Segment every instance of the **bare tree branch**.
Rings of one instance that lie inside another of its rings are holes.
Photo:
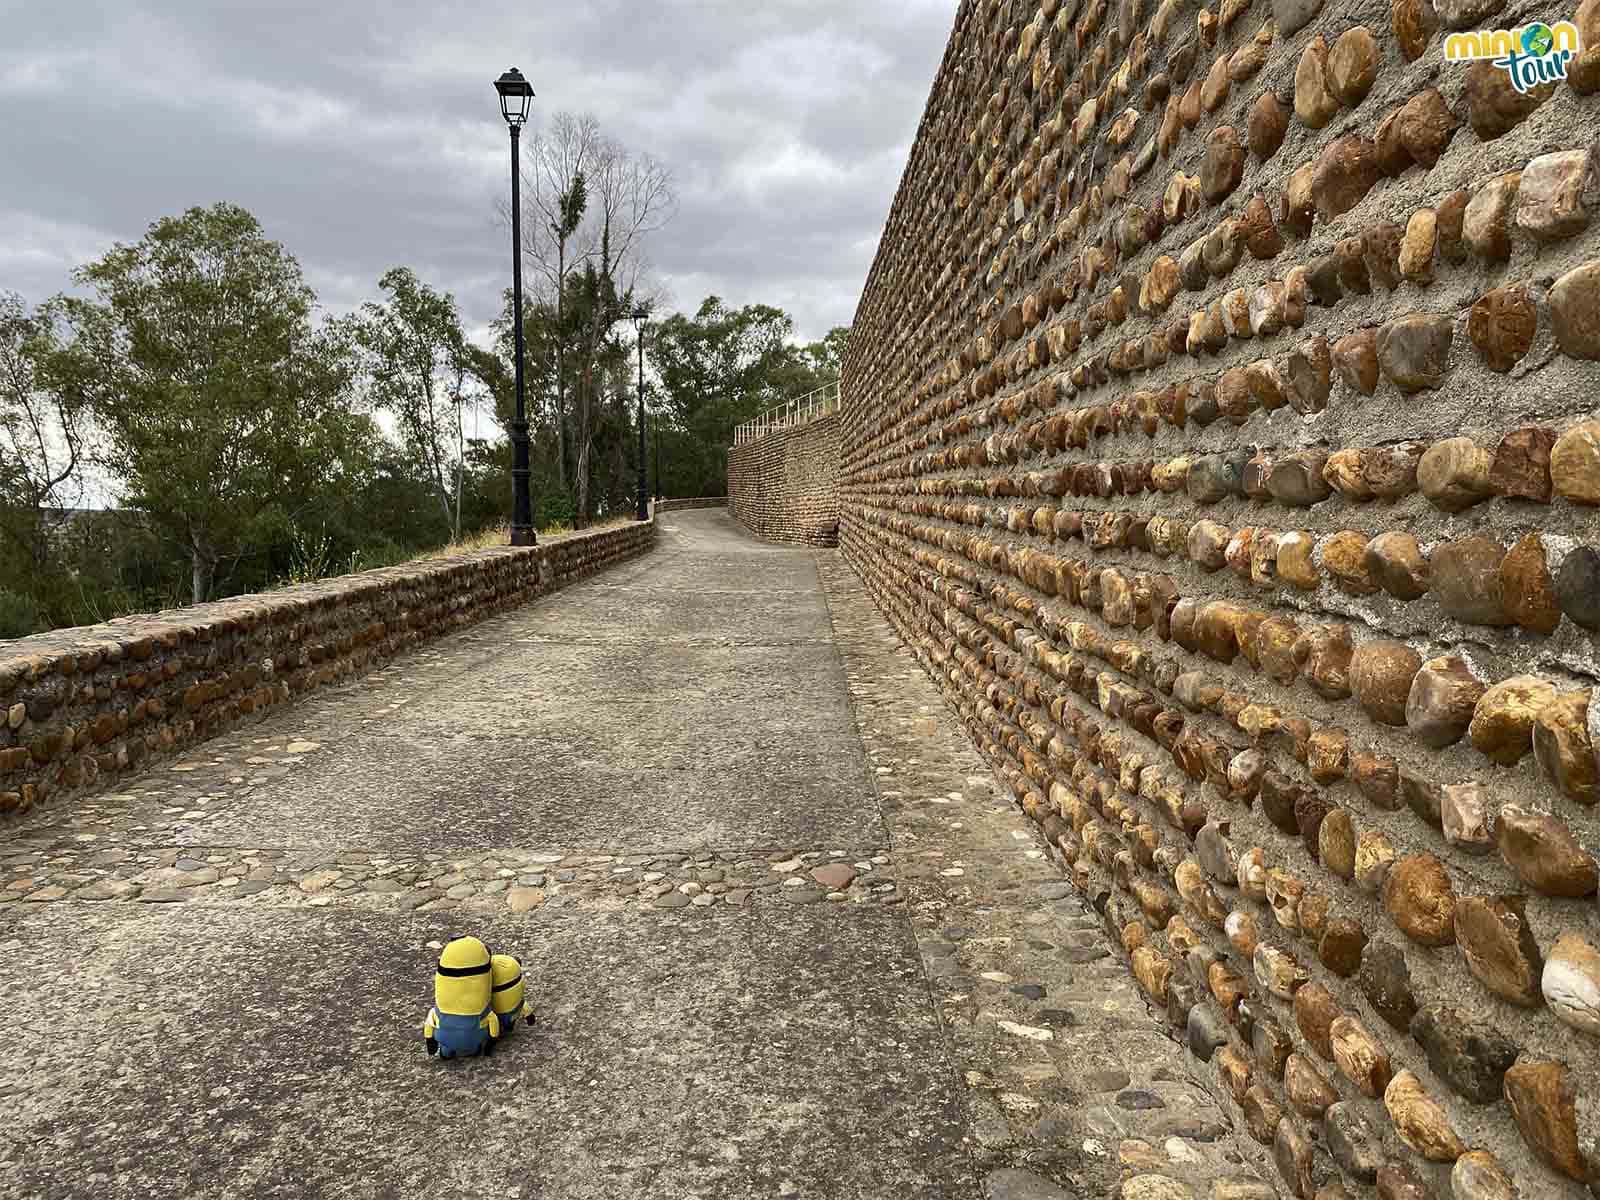
[[[552,340],[559,470],[564,484],[569,439],[566,394],[569,369],[574,382],[572,446],[579,522],[589,518],[589,471],[596,420],[597,362],[614,323],[632,306],[657,292],[648,282],[647,246],[674,215],[676,204],[670,172],[657,160],[630,150],[602,133],[592,114],[555,113],[546,128],[527,137],[520,181],[525,206],[520,249],[545,294],[553,293],[557,330]],[[579,313],[570,313],[568,292],[576,280]],[[585,199],[575,209],[571,202],[575,188]],[[503,203],[498,209],[509,224],[509,207]],[[567,327],[574,316],[579,327]]]

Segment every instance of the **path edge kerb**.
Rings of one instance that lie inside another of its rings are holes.
[[[0,838],[10,818],[44,804],[94,794],[129,772],[144,769],[334,684],[350,682],[398,656],[504,611],[516,608],[655,548],[658,532],[654,512],[650,520],[571,535],[530,547],[499,547],[329,579],[269,593],[255,594],[0,642]]]

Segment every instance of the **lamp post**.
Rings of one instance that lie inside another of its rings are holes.
[[[636,519],[641,522],[648,520],[649,514],[646,490],[646,448],[644,418],[644,392],[642,347],[643,331],[648,319],[648,310],[643,307],[635,307],[631,314],[636,327],[638,351],[638,446],[637,503]]]
[[[516,406],[511,430],[513,445],[513,510],[511,528],[511,545],[529,546],[536,544],[536,532],[533,525],[529,485],[530,461],[523,364],[524,350],[520,227],[520,177],[519,154],[520,130],[527,119],[534,91],[520,71],[513,67],[495,81],[503,116],[510,130],[512,199],[514,339]]]

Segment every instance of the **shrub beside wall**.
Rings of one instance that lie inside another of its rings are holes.
[[[837,545],[839,516],[840,416],[832,412],[802,425],[776,430],[757,440],[730,447],[728,468],[730,512],[760,538],[780,543],[823,546]]]
[[[264,594],[231,598],[194,607],[0,642],[0,815],[102,788],[120,775],[173,755],[325,686],[350,680],[405,651],[540,596],[650,549],[655,537],[654,522],[585,533],[524,549],[491,549],[449,559],[408,564]]]
[[[1499,67],[1443,60],[1446,33],[1571,15],[1441,0],[1028,3],[963,2],[860,305],[844,372],[842,549],[1097,908],[1135,976],[1292,1195],[1501,1196],[1504,1174],[1528,1197],[1600,1195],[1600,918],[1597,906],[1600,552],[1600,0],[1577,8],[1585,47],[1566,77],[1519,94]]]

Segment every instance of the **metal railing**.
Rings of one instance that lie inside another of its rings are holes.
[[[741,445],[758,439],[776,430],[806,423],[840,407],[840,385],[837,379],[804,395],[767,410],[752,420],[737,427],[734,432],[734,445]]]

